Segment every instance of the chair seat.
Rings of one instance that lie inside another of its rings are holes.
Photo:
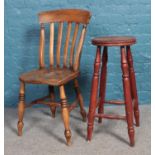
[[[31,71],[23,74],[18,78],[22,81],[26,83],[37,84],[46,84],[56,86],[67,83],[69,81],[75,78],[79,75],[79,71],[76,71],[76,72],[70,69],[63,68],[59,68],[51,69],[46,68],[44,69],[33,70]]]
[[[106,37],[99,37],[92,39],[92,43],[93,45],[102,46],[124,46],[131,45],[136,43],[136,38],[131,36],[108,36]]]

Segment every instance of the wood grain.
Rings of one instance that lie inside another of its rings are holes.
[[[78,33],[79,28],[79,24],[76,23],[74,32],[71,46],[70,55],[70,65],[71,69],[73,65],[73,60],[74,58],[73,55],[74,57],[75,45]]]
[[[56,61],[57,59],[56,63],[57,67],[60,67],[60,57],[61,45],[62,39],[63,27],[63,23],[61,22],[59,23],[58,32],[58,37],[57,44],[56,57]]]
[[[131,45],[136,43],[136,38],[132,36],[108,36],[104,37],[99,37],[92,39],[92,44],[97,46],[101,45],[99,46],[124,46]]]
[[[74,71],[77,71],[79,69],[80,61],[80,60],[82,49],[83,44],[85,36],[86,30],[86,26],[84,25],[82,30],[78,45],[75,57],[73,68]]]
[[[40,23],[59,22],[73,22],[85,24],[88,24],[91,17],[91,13],[90,12],[86,10],[74,9],[60,9],[62,10],[59,10],[45,11],[38,14],[39,15],[39,19]]]
[[[54,63],[54,23],[50,23],[50,38],[49,51],[50,65],[51,69],[53,67]]]
[[[40,37],[40,42],[39,55],[39,64],[40,68],[44,68],[45,66],[44,59],[44,55],[45,41],[45,31],[44,26],[45,25],[41,24]]]
[[[62,84],[59,88],[60,92],[61,103],[62,109],[61,110],[62,118],[64,122],[65,130],[65,136],[67,141],[67,145],[70,145],[71,143],[71,132],[69,124],[70,124],[69,111],[67,103],[67,101],[64,87]]]
[[[65,44],[64,49],[64,53],[63,66],[66,67],[67,67],[67,60],[68,50],[70,38],[71,30],[72,23],[70,23],[72,22],[68,23],[67,31]]]

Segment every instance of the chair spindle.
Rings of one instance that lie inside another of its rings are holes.
[[[40,42],[39,55],[39,63],[40,69],[45,67],[44,58],[44,54],[45,40],[45,30],[43,22],[41,25],[40,36]]]
[[[61,46],[62,38],[63,26],[63,22],[61,22],[59,23],[58,32],[58,37],[57,44],[57,48],[56,53],[57,51],[56,56],[56,63],[57,67],[60,67],[60,54]]]
[[[67,31],[65,44],[64,49],[64,55],[63,66],[66,67],[67,67],[67,60],[68,50],[70,37],[72,24],[70,21],[68,24]]]
[[[72,68],[73,64],[73,60],[75,45],[78,33],[79,28],[79,24],[77,23],[76,23],[74,32],[71,46],[70,55],[70,67]]]
[[[54,64],[54,23],[50,23],[50,39],[49,52],[50,66],[52,68]]]
[[[77,48],[76,55],[75,54],[75,59],[74,63],[73,70],[76,71],[79,69],[80,59],[82,48],[85,36],[86,32],[86,25],[84,25],[82,30],[81,34]]]

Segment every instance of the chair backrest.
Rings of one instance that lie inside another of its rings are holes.
[[[76,9],[64,9],[60,10],[55,10],[43,12],[39,13],[39,21],[41,25],[40,36],[39,60],[39,64],[40,68],[45,68],[44,58],[45,38],[45,28],[44,24],[49,23],[50,25],[50,30],[49,53],[49,57],[50,67],[53,68],[56,62],[56,67],[60,67],[60,62],[62,42],[63,31],[64,23],[67,23],[67,26],[65,36],[65,40],[63,52],[63,67],[69,67],[76,71],[79,69],[81,52],[86,32],[87,24],[88,24],[91,17],[91,13],[89,11]],[[58,25],[58,31],[56,47],[56,61],[55,63],[54,57],[54,42],[55,38],[54,37],[55,26],[56,22]],[[71,37],[71,33],[73,25],[73,24],[75,25],[73,34]],[[80,36],[77,43],[78,33],[79,34],[80,32]],[[82,29],[81,31],[79,27],[82,25]],[[70,53],[69,50],[69,45],[70,47]],[[77,47],[75,49],[76,43]],[[66,63],[69,62],[69,64]]]

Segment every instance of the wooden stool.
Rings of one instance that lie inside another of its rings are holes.
[[[117,37],[111,36],[109,37],[103,37],[95,38],[92,40],[92,44],[96,46],[97,46],[96,57],[94,65],[94,72],[92,82],[91,93],[89,109],[88,118],[87,140],[90,141],[92,137],[92,134],[94,122],[94,118],[97,117],[99,118],[98,122],[100,123],[102,122],[102,118],[113,119],[122,119],[127,121],[129,138],[130,140],[130,145],[133,146],[134,144],[134,133],[133,120],[133,116],[136,117],[135,118],[136,126],[139,126],[139,114],[138,99],[136,86],[136,82],[133,64],[133,61],[130,46],[131,45],[136,43],[136,39],[133,37]],[[107,69],[108,53],[108,46],[120,46],[121,57],[121,61],[122,75],[123,83],[124,97],[125,101],[115,101],[117,100],[107,101],[105,100],[106,80]],[[125,106],[126,116],[117,116],[104,114],[104,105],[105,103],[114,104],[120,105],[125,104]],[[102,56],[102,65],[100,81],[100,86],[99,97],[97,97],[98,91],[99,78],[99,74],[101,59],[101,46],[104,46],[104,48]],[[95,112],[97,106],[98,107],[98,111],[97,115]],[[133,114],[133,110],[134,112],[134,116]]]

